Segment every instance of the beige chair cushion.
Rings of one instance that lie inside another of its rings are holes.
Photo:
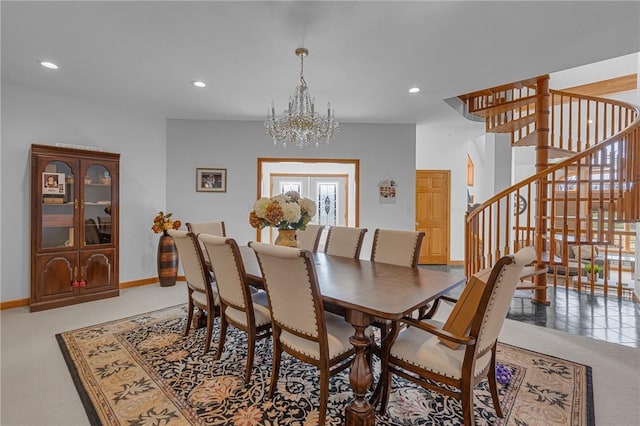
[[[255,326],[258,327],[271,322],[271,319],[266,292],[260,290],[259,292],[252,294],[255,320]],[[225,315],[232,320],[248,328],[247,319],[247,315],[242,311],[236,309],[228,305],[225,310]]]
[[[420,232],[400,230],[382,229],[377,229],[374,238],[374,246],[372,250],[372,261],[403,266],[413,267],[416,250],[419,250],[417,244],[420,237]]]
[[[297,230],[296,234],[300,249],[305,249],[311,251],[317,251],[317,242],[324,227],[320,225],[312,224],[307,224],[304,231]]]
[[[486,268],[473,275],[466,285],[463,291],[454,306],[448,318],[442,329],[458,336],[463,336],[468,335],[473,318],[476,312],[486,283],[493,268]],[[439,337],[441,343],[452,349],[457,349],[459,344]]]
[[[401,332],[392,347],[390,352],[393,357],[400,359],[425,370],[430,371],[456,379],[461,379],[462,375],[462,367],[466,348],[462,347],[453,350],[445,346],[441,345],[437,337],[432,334],[415,327],[409,327]],[[476,361],[474,375],[477,376],[485,369],[490,362],[491,358],[491,350]],[[423,321],[441,329],[443,325],[441,322],[430,320]]]
[[[197,235],[202,234],[206,234],[224,237],[225,236],[224,222],[190,222],[189,226],[192,232]]]
[[[192,294],[192,298],[195,304],[200,307],[207,307],[207,298],[206,294],[195,290]],[[214,305],[219,305],[219,299],[217,289],[215,285],[212,285],[212,291],[214,299]]]
[[[215,273],[218,290],[227,304],[232,304],[237,307],[244,308],[245,304],[242,286],[245,285],[240,274],[233,251],[232,246],[227,243],[227,238],[208,234],[199,234],[198,239],[204,248],[204,254],[210,259],[211,265]]]
[[[301,250],[293,248],[272,245],[261,243],[253,243],[252,246],[258,255],[265,278],[265,282],[271,302],[272,317],[280,323],[294,330],[316,338],[320,334],[314,313],[315,307],[310,280],[304,259],[300,256]],[[277,283],[271,287],[270,283]]]
[[[366,232],[366,229],[334,226],[330,229],[327,242],[325,249],[325,252],[330,255],[355,258],[361,245],[363,232]]]
[[[353,347],[349,340],[354,333],[354,328],[340,316],[326,312],[325,317],[329,350],[329,358],[332,359],[348,351]],[[279,338],[283,344],[317,360],[320,359],[319,348],[319,344],[315,342],[299,337],[283,330]]]
[[[590,260],[592,256],[591,247],[590,245],[583,245],[581,246],[571,246],[571,250],[573,253],[573,257],[577,259],[584,260]],[[597,252],[594,247],[594,255],[597,255]]]

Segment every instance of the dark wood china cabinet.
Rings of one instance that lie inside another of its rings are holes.
[[[37,145],[31,145],[31,291],[30,308],[32,312],[100,299],[119,295],[118,247],[119,213],[119,154],[73,148]]]

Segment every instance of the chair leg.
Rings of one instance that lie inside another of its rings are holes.
[[[383,387],[382,392],[380,404],[380,414],[386,414],[391,390],[392,382],[392,376],[390,372],[383,362],[381,363],[383,364],[380,379],[380,385]]]
[[[318,422],[319,425],[324,425],[326,416],[328,402],[329,384],[329,373],[328,368],[321,368],[320,373],[320,398]]]
[[[204,350],[204,354],[207,354],[209,352],[213,331],[213,323],[215,315],[214,315],[213,311],[209,311],[207,315],[207,328],[205,346]]]
[[[250,333],[246,333],[248,334],[247,339],[248,343],[247,352],[246,368],[245,375],[245,384],[248,384],[250,380],[252,371],[254,357],[255,345],[255,336]]]
[[[498,391],[496,378],[495,361],[495,352],[490,364],[489,372],[487,377],[494,407],[496,413],[499,418],[503,418],[504,416],[501,406]]]
[[[463,383],[461,391],[461,398],[463,414],[464,421],[464,425],[471,426],[475,425],[474,411],[473,400],[473,388],[470,383]]]
[[[191,297],[191,292],[189,292],[188,314],[187,320],[185,328],[184,335],[185,337],[188,336],[192,321],[193,315],[194,306]]]
[[[268,396],[269,398],[273,398],[277,385],[279,373],[281,358],[282,351],[281,347],[279,343],[279,331],[277,334],[274,330],[273,339],[273,357],[272,372],[270,386]]]
[[[216,360],[219,360],[223,351],[224,345],[226,338],[227,325],[228,325],[225,314],[221,314],[220,327],[220,333],[219,337],[218,350],[215,357]]]

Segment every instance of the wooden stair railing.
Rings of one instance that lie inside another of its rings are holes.
[[[611,252],[621,253],[619,248],[612,247],[615,224],[619,222],[640,222],[640,108],[623,102],[549,90],[549,150],[570,157],[553,164],[549,164],[532,176],[495,195],[467,215],[465,234],[465,265],[467,276],[491,265],[503,255],[515,253],[523,245],[534,245],[537,250],[536,270],[551,270],[554,285],[563,280],[565,286],[588,287],[592,293],[600,285],[606,294],[614,281],[618,297],[622,295],[621,279],[610,281],[606,270],[602,281],[593,271],[584,278],[581,257],[589,251],[591,260],[596,258],[596,247],[604,247],[604,257],[608,258]],[[536,115],[537,87],[541,78],[537,78],[461,96],[472,113],[485,117],[488,132],[510,132],[513,145],[541,145],[536,127],[543,123]],[[534,275],[535,302],[546,303],[546,274],[539,273]],[[574,247],[578,254],[577,260],[570,259],[569,250]],[[518,206],[529,206],[524,212],[518,213]],[[570,277],[572,271],[578,278]]]

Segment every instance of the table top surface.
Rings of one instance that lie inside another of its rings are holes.
[[[467,281],[463,275],[418,268],[413,268],[330,255],[323,253],[312,253],[320,290],[324,301],[349,309],[391,320],[396,320],[423,306]],[[250,247],[241,247],[240,249],[248,279],[261,282],[262,278],[256,255]]]

